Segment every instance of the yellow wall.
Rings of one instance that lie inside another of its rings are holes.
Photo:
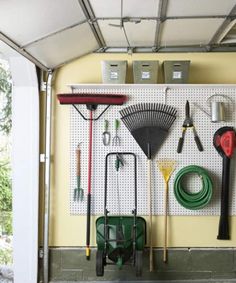
[[[101,83],[101,73],[100,60],[127,60],[129,63],[128,82],[132,82],[131,64],[132,60],[158,60],[161,62],[165,60],[191,60],[191,65],[189,83],[205,83],[234,84],[236,81],[236,57],[235,53],[182,53],[176,54],[135,54],[131,55],[123,54],[91,54],[66,65],[61,68],[57,71],[54,86],[53,134],[52,165],[52,175],[50,229],[50,246],[85,246],[86,220],[85,216],[70,216],[69,207],[69,141],[70,137],[69,118],[69,107],[60,107],[56,99],[56,93],[68,92],[70,91],[66,85],[72,83]],[[201,247],[236,246],[236,217],[232,217],[230,222],[232,229],[231,234],[233,238],[229,241],[220,241],[216,240],[219,218],[214,216],[210,217],[196,216],[173,216],[169,218],[169,246],[176,247]],[[155,246],[162,246],[163,217],[154,217],[154,230],[156,233],[153,238]],[[91,243],[95,246],[95,232],[94,225],[92,225],[92,233],[93,237]],[[163,82],[162,74],[159,78],[159,82]]]

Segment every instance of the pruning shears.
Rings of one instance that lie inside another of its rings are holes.
[[[199,137],[196,131],[195,127],[193,123],[193,119],[190,116],[190,107],[189,102],[187,99],[185,106],[185,119],[182,126],[182,135],[179,139],[177,150],[177,153],[181,153],[182,151],[183,146],[184,142],[185,134],[188,128],[192,129],[193,135],[194,135],[194,139],[199,151],[203,151],[203,147]]]

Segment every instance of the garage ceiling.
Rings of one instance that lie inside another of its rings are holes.
[[[236,0],[68,0],[1,0],[0,5],[0,39],[28,58],[44,70],[54,69],[71,60],[92,52],[129,52],[193,52],[236,51]]]

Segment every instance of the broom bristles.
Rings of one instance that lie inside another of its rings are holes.
[[[138,104],[132,105],[125,108],[120,111],[122,121],[123,121],[127,128],[131,131],[139,128],[157,126],[167,131],[168,131],[171,126],[175,120],[177,111],[174,107],[165,104],[157,103],[142,103]]]
[[[61,104],[92,104],[99,105],[97,104],[112,105],[120,105],[124,104],[127,100],[129,98],[125,95],[119,94],[85,94],[87,93],[79,94],[74,94],[68,93],[70,94],[58,94],[57,96],[60,103]]]

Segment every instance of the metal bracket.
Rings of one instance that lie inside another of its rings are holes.
[[[44,91],[45,92],[47,88],[47,83],[44,81],[42,81],[40,85],[40,91]]]
[[[45,153],[41,153],[39,157],[40,163],[45,163],[46,157],[45,158]]]
[[[72,104],[72,105],[80,115],[83,119],[87,121],[88,120],[92,120],[90,119],[85,117],[81,112],[78,107],[79,106],[77,106],[74,104]],[[111,105],[107,105],[105,109],[95,118],[91,119],[94,121],[98,120],[105,112]]]
[[[44,257],[44,253],[43,248],[39,248],[38,255],[39,259],[42,259]]]

